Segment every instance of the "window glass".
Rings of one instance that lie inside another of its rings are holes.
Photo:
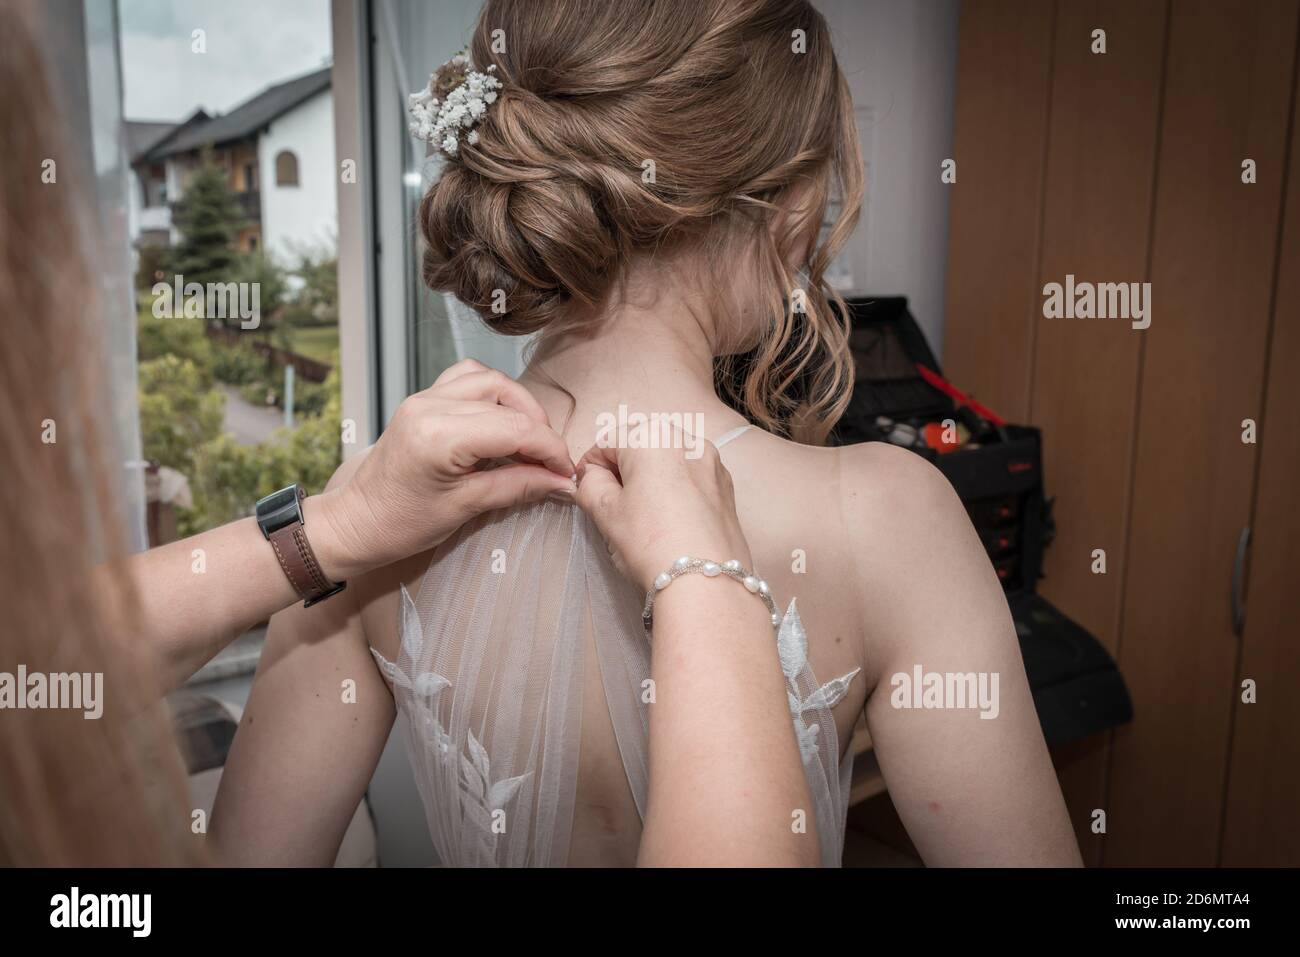
[[[371,73],[377,179],[375,186],[376,227],[381,251],[376,270],[380,291],[381,360],[384,372],[384,419],[407,392],[427,386],[447,366],[468,355],[514,375],[520,371],[525,339],[491,334],[473,312],[449,296],[429,291],[420,281],[421,240],[418,225],[418,202],[440,171],[438,157],[427,155],[426,144],[407,133],[407,96],[426,85],[433,70],[466,47],[481,6],[481,0],[448,0],[434,5],[414,0],[377,0],[371,7],[371,28],[374,40]]]
[[[256,499],[294,482],[319,492],[341,460],[337,287],[337,176],[334,172],[330,0],[183,0],[163,5],[152,0],[120,0],[121,113],[117,125],[125,133],[129,188],[120,203],[127,210],[136,302],[132,375],[138,394],[142,457],[147,464],[148,534],[155,545],[250,514]],[[86,4],[87,13],[115,9],[115,4]],[[298,186],[290,191],[260,188],[271,183]]]

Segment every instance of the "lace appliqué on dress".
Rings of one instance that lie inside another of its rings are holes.
[[[809,712],[829,711],[843,699],[860,667],[817,688],[805,697],[799,695],[800,678],[805,672],[811,680],[811,672],[807,670],[807,635],[798,614],[796,600],[792,599],[780,627],[777,638],[779,658],[788,687],[788,702],[802,759],[806,766],[818,753],[819,723],[807,723],[802,716]]]
[[[438,717],[438,697],[452,685],[448,678],[431,671],[422,672],[413,680],[395,663],[389,661],[372,648],[371,652],[381,670],[394,685],[425,701],[426,708],[421,715],[423,727],[422,739],[433,761],[444,773],[458,781],[461,796],[462,824],[473,837],[481,863],[490,863],[495,857],[496,841],[504,825],[506,807],[532,775],[531,771],[515,776],[493,781],[489,754],[470,729],[466,729],[466,744],[462,750],[447,733]],[[424,638],[417,611],[405,585],[399,587],[402,610],[401,640],[405,656],[412,661],[420,661]]]
[[[598,674],[630,794],[643,818],[648,787],[648,706],[642,697],[651,662],[640,621],[641,595],[615,572],[598,532],[576,506],[544,503],[486,516],[468,525],[426,571],[415,600],[405,587],[400,588],[400,645],[396,663],[370,649],[381,671],[390,681],[407,738],[407,750],[439,860],[446,866],[557,866],[567,863],[577,790],[582,737],[583,674]],[[840,757],[839,738],[831,709],[844,698],[859,668],[820,685],[808,662],[808,639],[794,600],[790,602],[776,637],[792,721],[812,799],[822,865],[837,867],[841,859],[853,756]],[[510,575],[489,573],[490,557],[499,548],[512,557]]]

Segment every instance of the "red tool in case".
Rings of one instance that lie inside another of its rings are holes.
[[[929,384],[950,397],[958,407],[967,406],[983,419],[1001,428],[1007,424],[1002,418],[981,404],[970,398],[937,373],[922,363],[916,362],[915,367],[919,375]]]

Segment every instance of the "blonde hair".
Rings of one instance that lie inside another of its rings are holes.
[[[0,864],[14,866],[114,866],[194,863],[201,859],[200,839],[190,834],[182,761],[163,708],[148,649],[140,648],[130,627],[135,604],[131,581],[119,566],[94,567],[91,552],[121,557],[124,548],[114,479],[118,466],[106,449],[100,410],[104,393],[97,340],[100,312],[79,240],[78,212],[88,200],[67,181],[74,163],[54,122],[58,114],[29,2],[0,0],[5,26],[0,38],[0,141],[8,172],[0,180],[0,299],[6,310],[5,342],[0,351],[0,459],[10,464],[0,502],[0,579],[5,587],[0,634],[0,670],[13,674],[24,664],[30,673],[103,673],[103,716],[89,721],[80,710],[0,710]],[[57,162],[57,182],[40,181],[44,162]],[[41,442],[47,419],[53,422],[55,442]]]
[[[838,66],[825,20],[806,0],[487,0],[473,38],[470,57],[479,70],[494,64],[504,87],[479,128],[477,144],[464,143],[421,202],[425,283],[470,304],[495,331],[518,335],[576,327],[607,303],[637,254],[698,253],[707,287],[724,292],[741,256],[753,270],[766,317],[757,329],[725,295],[720,327],[746,328],[742,344],[756,347],[739,377],[722,376],[751,419],[782,432],[797,409],[812,438],[822,439],[847,404],[852,378],[843,301],[824,282],[825,271],[856,223],[862,196],[862,168],[850,94]],[[830,198],[838,190],[842,208],[823,243],[815,242]],[[492,309],[504,291],[504,314]]]

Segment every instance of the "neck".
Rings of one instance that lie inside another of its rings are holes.
[[[652,296],[638,295],[638,286],[629,283],[627,295],[575,331],[557,334],[543,341],[521,379],[540,396],[558,429],[574,415],[572,426],[563,430],[580,442],[586,440],[582,423],[601,410],[612,410],[622,403],[634,412],[705,413],[705,435],[711,439],[744,420],[718,400],[713,385],[714,330],[704,297],[664,284]],[[564,406],[556,422],[555,409]]]

